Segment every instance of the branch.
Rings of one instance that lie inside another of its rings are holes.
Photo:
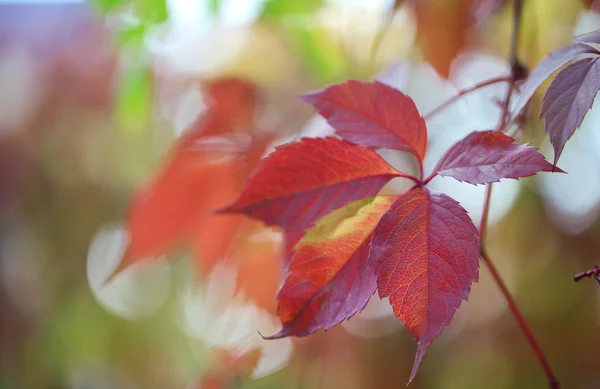
[[[503,82],[511,82],[514,78],[511,76],[505,76],[501,77],[497,77],[489,79],[474,85],[474,86],[460,90],[457,94],[434,109],[425,115],[423,119],[428,120],[461,98],[465,95],[482,88],[491,85]]]
[[[504,297],[508,304],[509,310],[517,322],[518,326],[530,345],[543,368],[548,379],[549,387],[552,389],[559,389],[560,385],[551,368],[541,348],[537,342],[533,334],[519,309],[516,304],[507,287],[494,265],[491,259],[483,247],[482,246],[481,253],[482,260],[487,266],[493,278],[499,287]]]
[[[492,184],[489,184],[486,189],[486,193],[480,226],[480,237],[481,247],[480,251],[483,261],[487,266],[494,280],[500,289],[508,305],[510,311],[535,354],[544,371],[551,389],[559,389],[560,385],[549,364],[543,352],[509,291],[487,252],[484,246],[488,217],[490,207],[492,190]],[[523,0],[514,0],[513,7],[513,27],[509,58],[511,66],[511,78],[502,106],[502,112],[501,117],[498,123],[497,130],[502,131],[506,129],[509,115],[510,101],[515,88],[515,82],[522,77],[522,70],[523,68],[518,59],[517,52],[521,18],[523,4]]]
[[[589,278],[594,277],[600,284],[600,268],[597,264],[595,267],[587,271],[583,272],[580,273],[574,276],[574,281],[577,282],[584,278]]]

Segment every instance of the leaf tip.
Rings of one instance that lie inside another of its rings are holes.
[[[307,92],[309,93],[305,93],[298,96],[299,99],[309,104],[313,104],[316,103],[317,99],[317,98],[316,94],[320,92]]]
[[[419,342],[418,348],[413,367],[407,386],[413,381],[417,374],[420,368],[426,354],[433,340],[425,340],[421,339]]]
[[[135,259],[131,254],[130,247],[129,245],[125,252],[121,258],[117,266],[102,283],[102,286],[105,287],[109,284],[119,275],[131,265],[134,263]]]
[[[291,336],[293,331],[289,328],[291,327],[284,326],[276,333],[271,335],[265,336],[259,331],[258,332],[259,335],[265,340],[275,340]]]

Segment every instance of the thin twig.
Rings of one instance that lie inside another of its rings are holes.
[[[522,333],[523,333],[543,368],[548,379],[549,387],[552,389],[559,389],[560,385],[551,368],[543,352],[519,309],[516,304],[507,287],[494,265],[491,259],[483,247],[482,246],[481,253],[482,260],[487,266],[494,280],[499,287],[508,305],[510,311],[517,323]]]
[[[481,257],[488,268],[494,280],[500,289],[508,305],[510,311],[535,354],[544,371],[551,389],[559,389],[560,385],[549,364],[541,348],[534,337],[532,332],[515,302],[507,287],[497,270],[486,250],[484,244],[491,201],[492,188],[492,184],[489,184],[486,189],[486,193],[483,208],[480,226]],[[515,88],[515,84],[517,76],[516,72],[521,70],[517,54],[521,17],[523,4],[523,0],[514,0],[513,5],[513,27],[509,58],[511,66],[511,79],[504,99],[502,103],[502,113],[497,128],[498,132],[506,129],[506,123],[509,116],[510,102]]]
[[[584,278],[589,278],[594,277],[600,284],[600,268],[597,264],[595,267],[587,271],[579,273],[574,276],[574,281],[577,282]]]
[[[425,115],[423,119],[428,120],[452,104],[457,101],[465,95],[487,86],[492,85],[503,82],[511,82],[513,76],[504,76],[492,78],[476,84],[468,88],[463,89],[459,90],[457,94],[440,105]]]

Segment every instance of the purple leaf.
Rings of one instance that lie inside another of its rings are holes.
[[[575,42],[590,44],[600,44],[600,30],[595,30],[597,31],[594,31],[576,36],[574,39]]]
[[[486,131],[482,132],[473,132],[452,146],[442,157],[434,170],[434,174],[453,177],[458,180],[474,184],[484,184],[498,181],[503,178],[512,178],[516,179],[533,175],[540,171],[562,171],[545,160],[536,147],[514,143],[515,139],[497,131]]]
[[[536,91],[545,80],[557,70],[574,59],[577,55],[588,53],[597,53],[596,50],[585,44],[581,43],[576,43],[555,51],[548,56],[535,67],[520,88],[520,97],[512,111],[512,118],[518,116]]]
[[[552,82],[544,97],[540,116],[545,122],[545,130],[549,135],[555,152],[554,159],[555,164],[561,155],[564,145],[584,119],[585,115],[592,105],[595,97],[600,87],[600,57],[593,57],[580,60],[561,71]]]

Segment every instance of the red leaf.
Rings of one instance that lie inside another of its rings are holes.
[[[261,162],[256,172],[249,180],[240,197],[223,212],[240,212],[264,221],[268,225],[279,225],[288,230],[303,230],[310,227],[312,223],[331,211],[342,206],[351,201],[374,195],[390,180],[395,177],[408,177],[387,164],[378,154],[367,148],[329,137],[330,138],[305,138],[299,141],[282,146]]]
[[[431,343],[449,323],[462,301],[468,297],[472,282],[478,280],[479,234],[467,213],[456,201],[443,194],[432,193],[425,188],[418,188],[409,191],[400,197],[382,218],[374,230],[369,257],[369,264],[375,269],[380,298],[388,297],[396,315],[400,317],[408,330],[418,342],[419,346],[409,382],[414,378]]]
[[[314,105],[322,116],[326,118],[339,135],[350,142],[376,148],[385,148],[411,152],[422,162],[425,155],[427,143],[427,132],[425,122],[419,113],[412,99],[398,90],[379,82],[370,83],[351,80],[344,83],[331,86],[323,90],[302,96],[304,100]]]
[[[548,56],[537,65],[531,72],[523,84],[520,89],[520,95],[515,107],[512,108],[512,117],[518,116],[531,98],[544,81],[558,69],[575,59],[578,55],[588,53],[596,53],[595,49],[585,44],[580,43],[576,43],[555,51]]]
[[[452,146],[440,159],[433,173],[443,176],[450,176],[458,180],[474,184],[484,184],[498,181],[502,178],[512,178],[516,179],[533,175],[540,171],[553,171],[553,166],[538,152],[536,147],[525,145],[515,144],[515,139],[497,131],[486,131],[482,132],[473,132]]]
[[[191,243],[196,234],[196,243],[206,244],[201,247],[201,256],[204,270],[209,270],[216,261],[222,258],[229,245],[230,238],[239,228],[244,219],[235,215],[220,215],[218,221],[212,212],[232,201],[239,193],[250,170],[254,168],[260,155],[265,148],[270,135],[263,138],[255,138],[249,143],[247,137],[205,137],[183,143],[176,148],[161,170],[148,184],[134,195],[129,208],[126,224],[130,237],[129,246],[121,262],[109,280],[126,268],[139,260],[148,259],[167,254],[178,245]],[[212,228],[203,228],[210,223]]]
[[[412,5],[415,11],[417,24],[417,39],[426,61],[431,64],[440,75],[445,78],[449,77],[451,63],[466,46],[472,15],[472,6],[473,0],[429,0],[425,1],[413,1]]]
[[[376,289],[375,275],[367,266],[368,243],[373,229],[381,217],[398,196],[381,196],[356,201],[330,213],[318,221],[295,247],[295,252],[289,267],[286,281],[278,295],[279,304],[278,311],[283,327],[277,334],[269,337],[271,339],[289,336],[306,336],[321,328],[328,330],[363,309]]]
[[[247,132],[251,129],[259,98],[258,88],[254,84],[249,81],[235,77],[228,77],[207,81],[202,87],[205,97],[205,102],[207,106],[206,113],[202,115],[191,125],[184,138],[197,138],[200,136],[219,135],[240,130]]]
[[[574,63],[563,70],[553,80],[544,97],[540,116],[545,122],[545,131],[549,134],[550,140],[554,148],[554,164],[558,160],[567,141],[581,124],[587,112],[591,107],[595,97],[600,87],[600,61],[598,56],[593,58],[586,58]]]
[[[177,150],[172,157],[150,183],[133,197],[127,218],[127,226],[130,233],[130,243],[122,266],[128,265],[135,260],[164,254],[178,244],[191,237],[199,217],[210,210],[225,204],[228,198],[233,198],[236,193],[235,183],[229,178],[235,174],[236,166],[242,160],[232,160],[230,152],[217,150],[223,145],[216,142],[212,146],[206,143],[206,147],[215,147],[215,152],[206,149],[200,150]],[[212,183],[212,188],[207,188],[207,183]]]
[[[226,389],[234,387],[240,380],[247,379],[258,364],[262,353],[260,349],[253,349],[246,353],[241,353],[225,349],[216,349],[216,357],[210,370],[204,374],[202,378],[192,385],[191,388],[196,389]]]
[[[229,235],[229,248],[225,260],[235,266],[237,271],[236,291],[241,290],[246,299],[255,303],[262,308],[266,309],[274,315],[276,311],[276,303],[274,297],[279,289],[283,275],[282,257],[284,256],[284,245],[282,232],[264,226],[262,222],[250,219],[243,215],[233,215],[246,219],[236,236]]]

